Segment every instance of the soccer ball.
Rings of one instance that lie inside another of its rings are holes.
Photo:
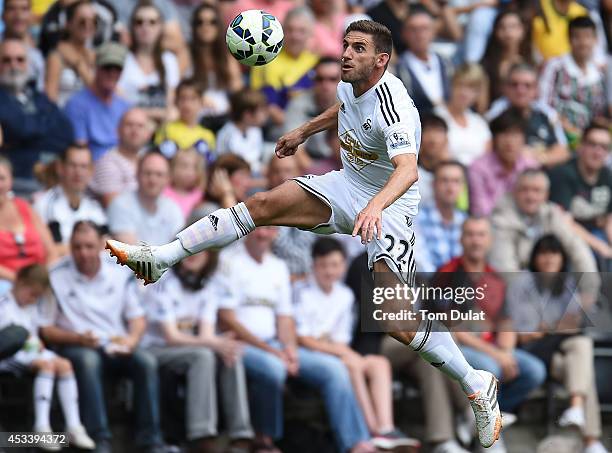
[[[228,27],[226,35],[226,42],[230,52],[240,63],[250,66],[257,66],[264,65],[272,61],[278,54],[282,48],[284,35],[282,27],[280,23],[275,16],[260,10],[247,10],[239,14],[233,19]]]

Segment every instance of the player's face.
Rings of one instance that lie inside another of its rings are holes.
[[[333,284],[340,280],[345,272],[346,262],[343,255],[340,252],[336,251],[323,256],[321,256],[314,259],[313,268],[313,273],[318,285],[324,290],[327,291],[331,290]]]
[[[535,215],[543,204],[548,198],[547,179],[542,175],[539,176],[527,177],[522,178],[517,185],[515,193],[515,199],[517,206],[521,213],[530,216]]]
[[[473,219],[465,222],[462,231],[461,242],[465,257],[473,261],[485,261],[489,251],[491,242],[491,234],[489,222],[485,219]]]
[[[350,32],[345,37],[343,41],[343,46],[344,50],[342,55],[341,72],[342,81],[350,83],[361,82],[370,78],[377,65],[377,56],[372,35],[356,32]]]

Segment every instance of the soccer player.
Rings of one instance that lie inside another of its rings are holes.
[[[368,252],[369,267],[374,273],[375,284],[380,287],[413,284],[416,270],[413,249],[415,239],[412,229],[412,219],[417,213],[419,198],[417,182],[417,158],[420,141],[420,124],[418,112],[400,80],[386,70],[392,50],[391,33],[386,27],[374,21],[360,20],[349,25],[343,38],[342,77],[337,90],[338,102],[320,115],[280,138],[276,146],[276,155],[281,158],[292,155],[307,138],[318,132],[337,127],[342,149],[343,169],[320,176],[303,176],[292,179],[267,192],[261,192],[229,209],[219,209],[179,233],[175,241],[161,246],[131,245],[109,240],[106,246],[120,263],[128,266],[147,283],[156,282],[167,269],[183,258],[206,249],[223,247],[246,235],[258,226],[273,225],[291,226],[323,233],[359,234]],[[426,319],[414,321],[409,331],[390,333],[393,337],[417,351],[421,357],[460,383],[469,398],[475,414],[480,442],[485,448],[490,446],[499,438],[502,422],[497,397],[497,379],[488,372],[473,369],[466,361],[443,324]]]

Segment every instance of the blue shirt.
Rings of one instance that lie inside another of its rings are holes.
[[[122,116],[130,107],[129,103],[117,95],[114,95],[110,103],[104,103],[88,88],[84,88],[70,98],[64,109],[74,128],[74,140],[87,142],[92,152],[94,161],[99,159],[110,149],[118,144],[118,126]]]
[[[71,123],[59,108],[43,93],[28,89],[21,95],[17,96],[0,87],[0,126],[3,136],[3,143],[0,149],[0,154],[8,158],[13,166],[13,176],[21,178],[33,178],[32,171],[35,163],[40,160],[49,161],[57,154],[63,151],[73,140]]]
[[[417,241],[417,267],[420,272],[434,272],[441,266],[453,258],[462,254],[462,247],[460,242],[461,230],[463,223],[467,217],[465,213],[455,208],[453,214],[453,218],[451,222],[447,223],[442,219],[441,215],[436,206],[427,205],[419,207],[419,214],[415,218],[415,230]]]

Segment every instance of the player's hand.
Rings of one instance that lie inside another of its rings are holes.
[[[375,234],[378,239],[382,239],[382,209],[368,202],[368,205],[356,215],[355,224],[352,234],[353,237],[360,233],[362,243],[371,242]]]
[[[293,155],[295,154],[298,148],[305,140],[303,136],[302,132],[299,128],[291,131],[284,135],[279,138],[276,145],[275,152],[278,158],[281,158]]]

